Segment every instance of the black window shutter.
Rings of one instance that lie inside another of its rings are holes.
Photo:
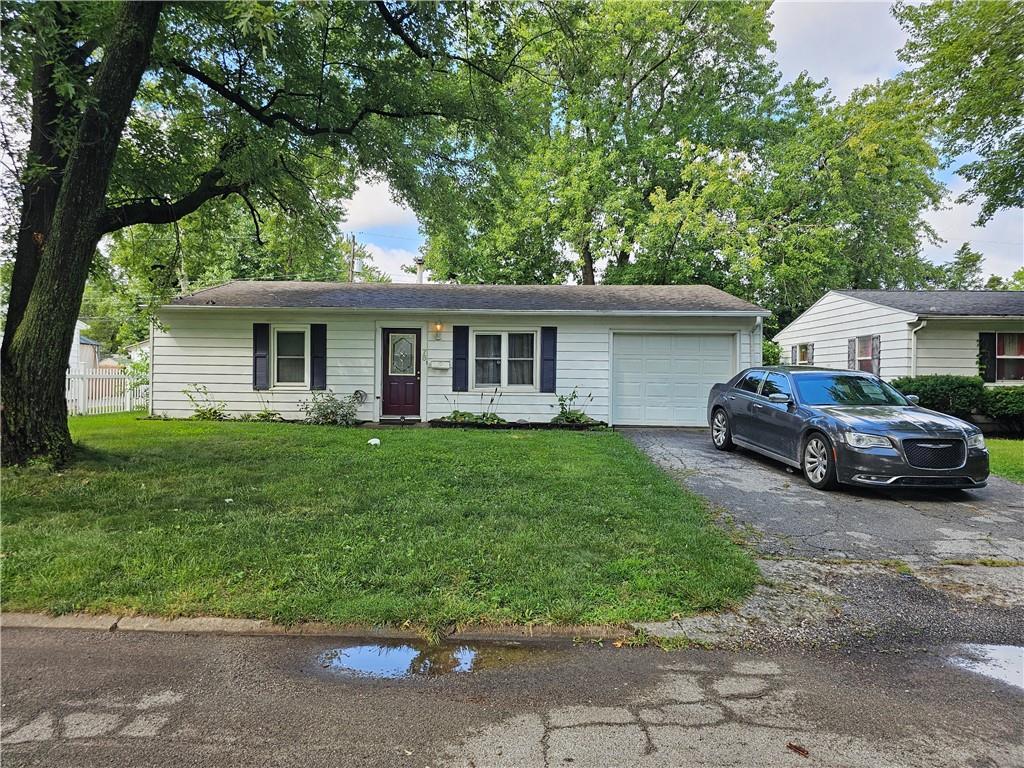
[[[327,328],[326,324],[311,324],[310,329],[310,380],[311,390],[326,390],[326,350]]]
[[[540,392],[554,393],[556,389],[557,339],[557,327],[541,327],[541,344]]]
[[[880,375],[880,335],[873,335],[871,339],[872,351],[872,371],[876,376]]]
[[[468,363],[469,327],[455,325],[453,329],[453,352],[452,375],[452,391],[468,391]]]
[[[268,390],[270,386],[269,359],[270,333],[270,325],[266,323],[253,323],[253,390]]]
[[[995,382],[997,378],[996,333],[979,333],[979,353],[978,358],[979,372],[984,382]]]
[[[848,369],[853,370],[857,369],[857,338],[850,338],[848,341]]]
[[[791,365],[796,366],[798,363],[798,345],[791,345]]]
[[[813,342],[808,344],[807,359],[807,365],[814,365],[814,346]]]

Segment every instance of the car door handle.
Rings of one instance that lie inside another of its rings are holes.
[[[729,395],[728,398],[730,400],[736,400],[736,396]]]
[[[763,408],[763,405],[758,403],[753,403],[753,407],[757,409],[759,409]]]

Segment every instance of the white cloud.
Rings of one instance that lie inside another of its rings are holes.
[[[983,227],[974,227],[980,208],[977,203],[968,205],[952,202],[967,188],[967,182],[956,176],[951,184],[946,207],[942,210],[929,212],[925,217],[946,242],[938,246],[926,245],[923,251],[926,257],[937,264],[951,260],[955,251],[964,242],[970,243],[972,248],[984,254],[984,271],[986,276],[991,273],[1008,276],[1024,265],[1024,209],[1001,210]]]
[[[418,254],[417,252],[401,248],[388,248],[372,243],[363,243],[372,257],[373,265],[391,276],[394,282],[416,282],[416,274],[408,274],[402,270],[402,266],[412,266]]]
[[[776,58],[786,80],[793,80],[805,69],[813,79],[828,78],[830,88],[837,98],[845,100],[855,88],[893,75],[901,69],[896,53],[906,39],[905,33],[890,13],[890,4],[885,2],[776,2],[772,7],[773,37],[777,44]]]
[[[392,190],[386,182],[371,182],[363,178],[358,184],[357,189],[347,207],[347,219],[343,226],[346,231],[355,231],[383,227],[417,227],[418,222],[414,212],[406,206],[395,202]]]

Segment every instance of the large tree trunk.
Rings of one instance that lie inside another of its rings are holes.
[[[47,8],[55,16],[56,38],[52,50],[38,50],[33,59],[31,131],[28,152],[32,170],[23,184],[19,226],[16,242],[16,253],[9,295],[4,337],[0,355],[6,358],[10,342],[21,320],[31,292],[54,213],[65,161],[57,145],[56,132],[61,121],[67,119],[72,108],[58,96],[54,84],[55,60],[70,70],[76,65],[74,42],[61,32],[62,23],[66,23],[64,7],[55,4]]]
[[[585,285],[595,285],[595,276],[593,258],[589,237],[585,237],[581,248],[582,268],[582,279],[581,283]]]
[[[100,234],[100,223],[105,211],[104,201],[118,143],[147,62],[161,11],[161,2],[128,2],[123,4],[92,86],[91,99],[81,118],[56,199],[50,234],[45,239],[36,274],[20,321],[9,340],[3,362],[2,419],[3,463],[21,463],[35,457],[47,457],[59,463],[68,456],[71,446],[65,396],[65,371],[89,268]]]

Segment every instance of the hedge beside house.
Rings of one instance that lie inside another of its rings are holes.
[[[947,375],[927,375],[895,379],[890,384],[903,394],[913,394],[918,396],[922,407],[948,414],[967,420],[977,421],[980,414],[995,422],[996,431],[1024,432],[1024,386],[985,387],[982,379],[978,377]]]
[[[922,407],[966,419],[976,412],[980,411],[985,389],[983,380],[979,377],[947,375],[927,375],[923,376],[898,378],[890,382],[900,393],[918,395]]]

